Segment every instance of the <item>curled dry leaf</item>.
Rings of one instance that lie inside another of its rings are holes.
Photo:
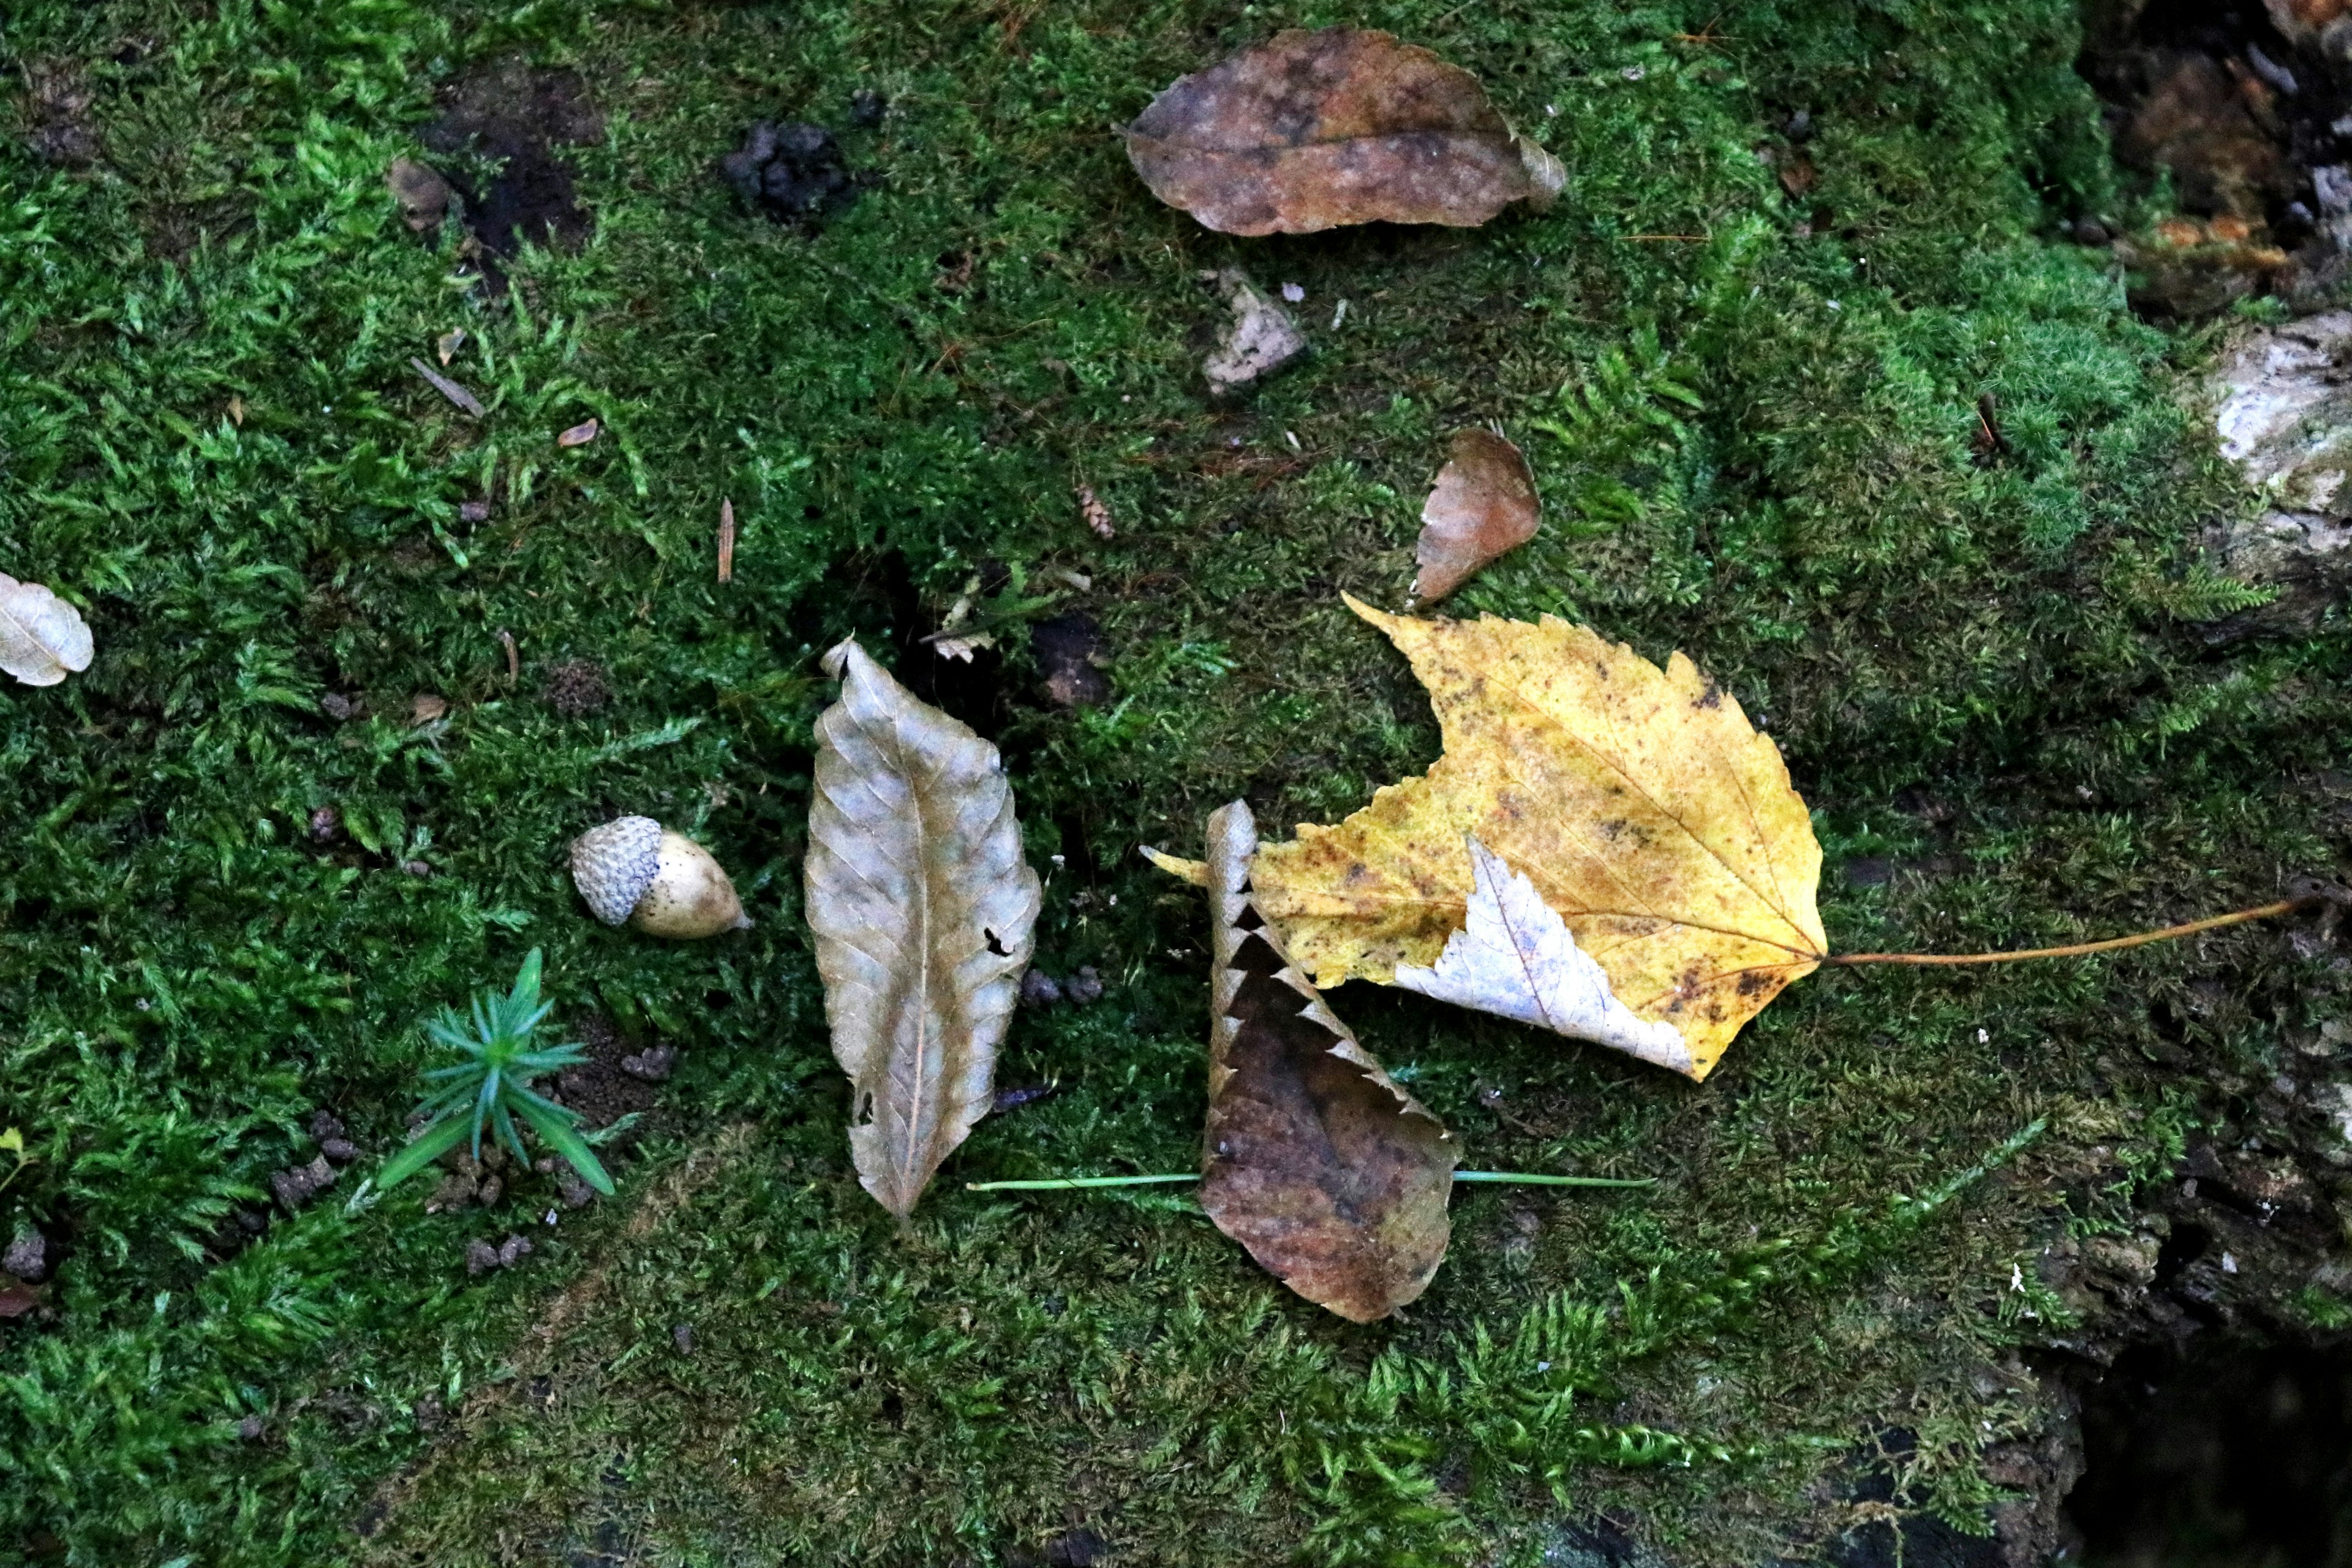
[[[1471,836],[1520,872],[1606,977],[1610,994],[1639,1020],[1673,1026],[1688,1051],[1678,1069],[1704,1079],[1741,1026],[1828,954],[1815,900],[1822,851],[1776,745],[1748,724],[1737,701],[1677,652],[1663,670],[1626,647],[1550,616],[1537,625],[1485,617],[1472,623],[1390,616],[1349,599],[1349,606],[1395,641],[1433,698],[1445,752],[1425,774],[1381,789],[1369,805],[1337,826],[1301,826],[1295,842],[1265,846],[1250,869],[1258,907],[1278,928],[1292,959],[1321,986],[1357,977],[1398,984],[1400,964],[1445,973],[1448,941],[1465,928],[1476,883]]]
[[[583,446],[595,440],[601,433],[601,424],[599,419],[593,417],[560,433],[556,438],[559,447],[571,448]]]
[[[849,640],[826,654],[824,667],[844,681],[839,700],[820,717],[804,889],[835,1053],[853,1083],[852,1154],[864,1187],[890,1212],[905,1218],[940,1164],[992,1106],[994,1060],[1016,1002],[1041,900],[1040,880],[1024,861],[1012,794],[996,749],[961,723],[915,699]]]
[[[1453,438],[1450,460],[1439,473],[1423,512],[1423,527],[1416,547],[1417,574],[1412,591],[1421,599],[1432,602],[1447,596],[1481,568],[1532,538],[1539,527],[1540,510],[1530,470],[1520,450],[1503,437],[1480,427],[1462,430]]]
[[[1299,1295],[1354,1321],[1383,1318],[1421,1295],[1444,1258],[1451,1233],[1446,1211],[1458,1147],[1442,1124],[1391,1079],[1283,954],[1276,936],[1252,906],[1248,880],[1257,832],[1247,805],[1236,800],[1210,817],[1208,862],[1213,913],[1210,1085],[1200,1201],[1214,1224]]]
[[[1337,27],[1314,31],[1290,30],[1176,82],[1159,95],[1125,132],[1130,161],[1155,195],[1215,230],[1246,236],[1307,232],[1375,221],[1475,226],[1517,200],[1547,206],[1566,178],[1557,159],[1515,134],[1471,74],[1384,32]]]
[[[41,584],[23,583],[0,573],[0,668],[26,686],[45,687],[60,684],[68,674],[87,669],[94,658],[94,641],[89,628],[76,608]]]

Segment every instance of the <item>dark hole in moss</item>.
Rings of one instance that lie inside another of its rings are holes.
[[[2198,1334],[2180,1348],[2156,1344],[2126,1351],[2084,1395],[2083,1427],[2087,1468],[2066,1505],[2084,1541],[2083,1562],[2099,1568],[2330,1568],[2352,1562],[2352,1346],[2268,1345]]]

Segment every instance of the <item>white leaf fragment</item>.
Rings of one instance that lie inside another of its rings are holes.
[[[1599,963],[1579,948],[1561,916],[1544,902],[1531,881],[1472,837],[1467,840],[1474,868],[1474,889],[1467,905],[1465,928],[1451,936],[1434,968],[1401,963],[1394,973],[1397,985],[1444,1001],[1617,1049],[1659,1066],[1688,1073],[1693,1061],[1686,1042],[1671,1023],[1642,1019],[1615,997]]]
[[[0,573],[0,668],[24,684],[37,687],[53,686],[64,680],[68,673],[88,669],[95,653],[91,632],[77,610],[42,584],[24,583]]]

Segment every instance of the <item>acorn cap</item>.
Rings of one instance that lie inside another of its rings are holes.
[[[624,816],[581,834],[571,847],[571,869],[576,886],[595,916],[606,925],[618,926],[625,922],[658,873],[664,828],[656,820],[640,816]]]

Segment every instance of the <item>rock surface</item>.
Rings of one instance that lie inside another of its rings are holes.
[[[2352,590],[2352,494],[2345,484],[2352,469],[2352,310],[2334,310],[2296,321],[2250,331],[2228,353],[2213,380],[2214,423],[2221,451],[2266,502],[2261,514],[2221,524],[2211,542],[2226,573],[2252,585],[2275,590],[2274,601],[2235,619],[2239,630],[2309,631]]]

